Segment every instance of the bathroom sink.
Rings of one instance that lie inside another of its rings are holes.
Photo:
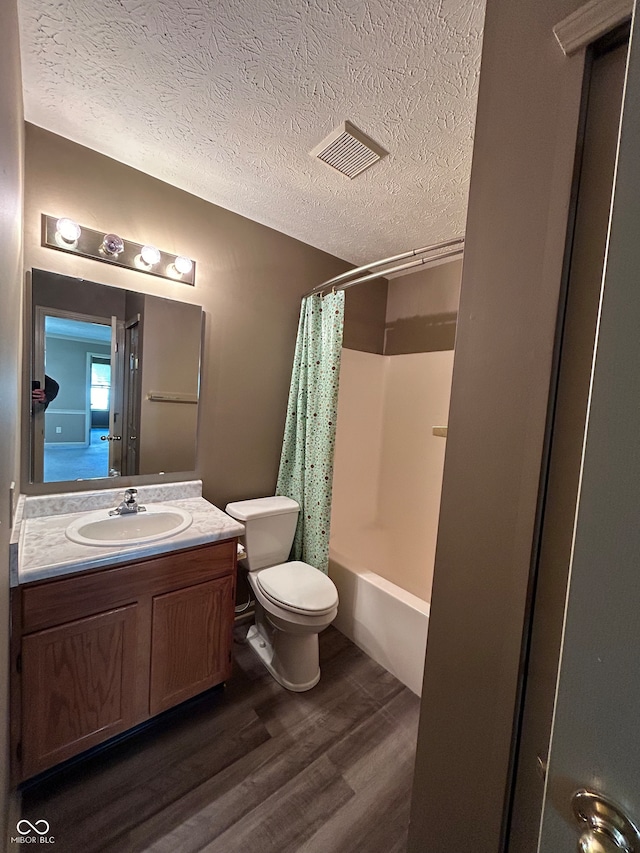
[[[130,545],[150,542],[173,536],[187,529],[192,522],[192,517],[188,512],[178,507],[150,505],[142,512],[110,516],[107,509],[90,513],[79,518],[72,522],[65,531],[67,538],[74,542],[85,545],[116,546]]]

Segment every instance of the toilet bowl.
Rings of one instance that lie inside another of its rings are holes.
[[[318,636],[336,617],[338,602],[337,588],[327,576],[309,564],[299,561],[283,562],[289,554],[295,531],[299,507],[295,501],[281,496],[229,503],[225,511],[245,525],[245,535],[241,537],[247,556],[241,563],[247,570],[249,582],[256,599],[256,618],[247,635],[248,643],[275,680],[288,690],[302,692],[313,688],[320,678]]]

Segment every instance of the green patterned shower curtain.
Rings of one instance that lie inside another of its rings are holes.
[[[328,565],[332,480],[340,365],[344,315],[344,291],[337,291],[324,296],[311,296],[302,300],[281,458],[276,493],[296,500],[301,507],[291,557],[306,562],[327,573]]]

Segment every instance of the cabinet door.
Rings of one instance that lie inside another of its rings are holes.
[[[155,597],[153,601],[152,628],[152,651],[150,697],[150,714],[154,715],[187,699],[206,689],[222,682],[229,676],[231,667],[231,635],[233,620],[233,578],[228,576]]]
[[[136,649],[136,605],[133,604],[25,636],[22,642],[22,691],[23,725],[22,734],[23,778],[27,778],[123,731],[134,725],[133,707]]]

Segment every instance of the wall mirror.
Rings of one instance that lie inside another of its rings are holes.
[[[196,462],[196,441],[203,313],[202,307],[35,269],[31,273],[31,397],[29,401],[30,469],[32,484],[194,471]]]

